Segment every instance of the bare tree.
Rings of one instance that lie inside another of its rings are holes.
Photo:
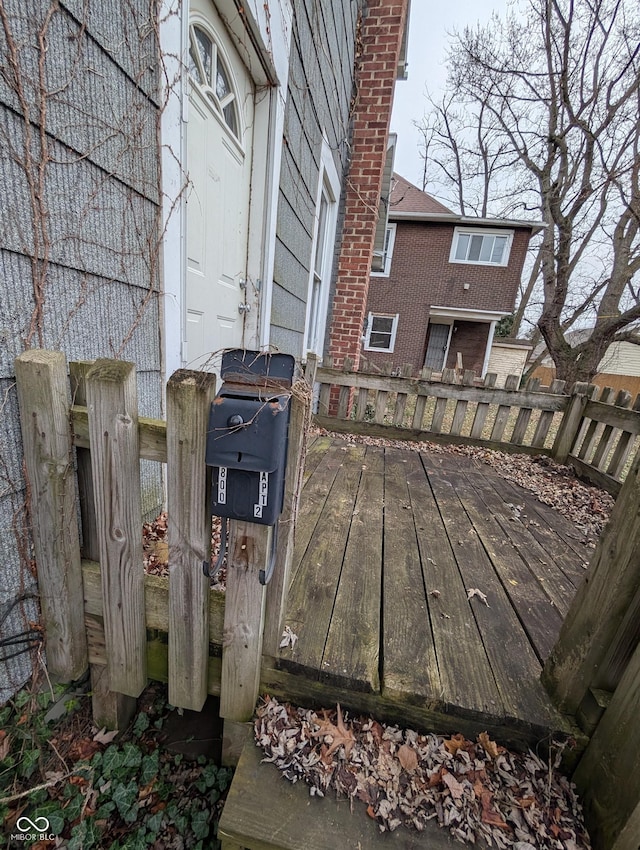
[[[606,349],[615,338],[640,342],[633,324],[640,319],[639,281],[640,257],[640,14],[636,0],[531,0],[519,15],[512,13],[504,21],[495,16],[489,26],[466,29],[453,37],[449,58],[451,100],[442,102],[450,114],[465,115],[467,126],[461,134],[468,142],[471,115],[479,137],[472,154],[466,156],[482,188],[479,196],[492,198],[482,209],[506,199],[505,186],[511,185],[516,207],[535,212],[547,225],[540,237],[538,252],[539,274],[530,279],[523,294],[530,296],[537,280],[541,291],[541,311],[537,323],[560,377],[570,382],[592,378]],[[441,109],[439,121],[430,120],[438,131],[428,129],[432,170],[445,171],[434,160],[440,141],[440,158],[445,145]],[[572,348],[566,334],[572,327],[594,326],[590,337]],[[464,165],[453,175],[462,183],[466,175]],[[505,169],[492,172],[491,167],[508,163]],[[465,147],[455,135],[458,152]]]

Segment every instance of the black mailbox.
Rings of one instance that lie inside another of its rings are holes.
[[[290,394],[282,390],[291,386],[295,361],[290,355],[271,354],[238,350],[224,353],[221,372],[224,383],[211,406],[205,463],[213,467],[212,484],[212,513],[219,516],[274,526],[281,512],[283,502],[290,404]]]

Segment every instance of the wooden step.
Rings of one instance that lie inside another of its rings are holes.
[[[361,802],[330,796],[322,798],[310,796],[308,787],[301,781],[294,784],[283,777],[274,765],[261,763],[262,753],[250,736],[244,746],[223,811],[218,830],[223,850],[337,850],[443,850],[449,848],[458,850],[462,846],[432,820],[421,834],[402,827],[391,833],[381,833],[377,823],[367,815],[365,806]],[[474,845],[478,850],[488,847],[482,841]]]

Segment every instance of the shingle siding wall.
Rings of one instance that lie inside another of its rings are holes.
[[[396,342],[393,354],[367,351],[365,357],[376,364],[392,361],[395,366],[410,363],[417,369],[423,365],[427,327],[431,306],[462,309],[509,312],[513,309],[528,244],[529,232],[521,228],[515,231],[507,268],[449,262],[454,226],[448,224],[409,222],[398,222],[389,277],[371,276],[366,311],[387,314],[399,314]],[[488,331],[488,324],[480,324],[474,333],[459,320],[456,335],[458,348],[463,347],[463,366],[481,372]],[[449,366],[455,366],[454,336],[451,342]],[[463,344],[463,334],[468,340]]]
[[[31,600],[15,606],[15,599],[35,593],[35,583],[26,563],[31,555],[23,507],[25,490],[12,361],[28,344],[63,350],[69,360],[116,356],[136,362],[141,413],[160,416],[161,367],[158,285],[158,203],[160,198],[157,137],[159,65],[156,40],[157,22],[148,16],[154,7],[145,0],[65,0],[57,5],[43,0],[4,0],[9,33],[0,26],[0,61],[5,69],[19,68],[0,75],[0,183],[3,201],[0,210],[0,554],[0,630],[3,637],[23,630],[38,615]],[[0,702],[11,694],[31,672],[25,655],[0,666]],[[141,464],[147,511],[158,505],[162,495],[157,466]],[[33,254],[39,256],[35,267],[43,282],[41,310],[34,313]],[[39,35],[46,26],[46,55],[40,64]]]
[[[352,96],[358,12],[363,2],[344,3],[340,0],[297,0],[294,4],[294,17],[284,131],[277,228],[271,322],[271,343],[283,351],[302,357],[316,203],[320,173],[323,132],[331,150],[338,175],[342,178],[348,161],[350,130],[350,105]],[[342,201],[339,207],[337,234],[341,233]]]

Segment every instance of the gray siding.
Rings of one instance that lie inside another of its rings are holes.
[[[350,106],[352,97],[357,23],[362,2],[345,3],[341,0],[295,0],[294,19],[285,120],[280,186],[271,324],[271,344],[300,358],[302,352],[316,200],[320,170],[323,132],[333,155],[337,172],[342,178],[347,167],[350,135]],[[337,232],[339,246],[342,217],[339,213]]]
[[[69,360],[119,356],[137,364],[140,408],[143,415],[160,416],[161,381],[158,278],[159,155],[157,141],[159,63],[157,55],[156,22],[148,18],[155,6],[144,0],[63,0],[57,9],[46,0],[4,0],[11,37],[0,27],[0,62],[6,71],[0,76],[0,184],[3,200],[0,209],[0,407],[0,639],[24,630],[27,620],[38,618],[34,606],[35,582],[29,570],[30,546],[23,506],[25,490],[13,367],[14,358],[23,350],[33,321],[30,345],[63,350]],[[27,655],[0,665],[0,703],[31,674]],[[162,501],[158,467],[141,463],[146,510],[150,511]],[[43,282],[41,311],[34,313],[34,272]],[[40,65],[39,39],[49,11],[44,60]],[[6,73],[17,62],[19,74]]]

